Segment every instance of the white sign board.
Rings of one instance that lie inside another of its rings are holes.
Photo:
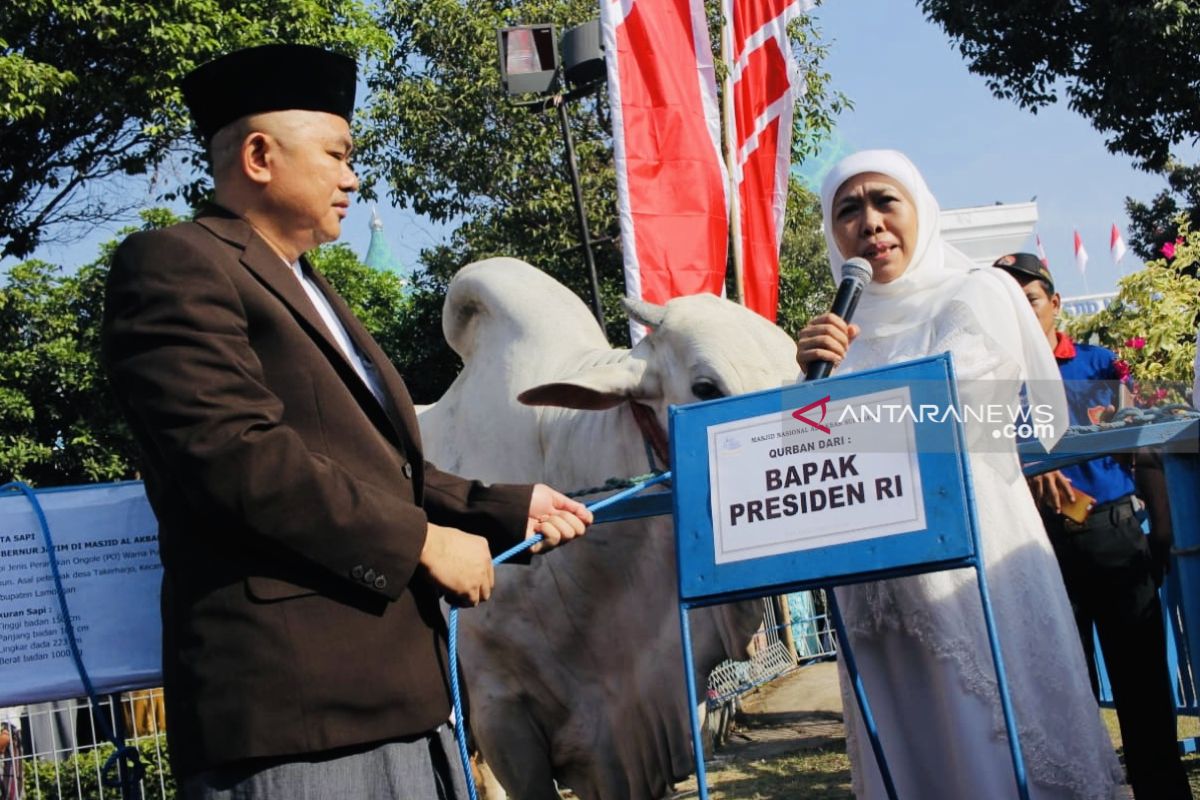
[[[914,419],[870,414],[870,408],[910,406],[910,389],[902,387],[886,391],[829,401],[793,412],[787,410],[709,427],[709,470],[716,565],[875,538],[925,528],[925,513],[915,441]]]
[[[161,628],[159,598],[162,570],[158,555],[157,525],[140,482],[40,492],[36,495],[48,520],[70,616],[86,669],[98,693],[158,684],[161,669]],[[85,694],[71,653],[41,527],[30,501],[23,493],[0,495],[0,675],[0,706],[78,697]]]

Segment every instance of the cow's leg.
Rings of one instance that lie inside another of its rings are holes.
[[[519,703],[502,705],[489,705],[485,721],[482,713],[472,720],[472,728],[487,763],[512,800],[561,800],[555,785],[549,754],[549,744],[541,731]]]
[[[489,764],[483,760],[482,756],[477,750],[472,754],[471,761],[472,772],[476,783],[477,791],[480,800],[510,800],[509,796],[497,779]]]

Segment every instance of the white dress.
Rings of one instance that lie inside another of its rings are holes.
[[[1010,800],[1018,796],[975,575],[970,569],[934,573],[837,589],[837,595],[899,797],[904,800]],[[1121,772],[1091,691],[1076,628],[1055,558],[1021,471],[1015,447],[998,445],[989,428],[966,417],[966,429],[985,568],[1033,799],[1107,800],[1117,795]],[[866,330],[851,346],[838,374],[950,351],[958,379],[961,403],[1014,403],[1018,366],[987,335],[969,304],[950,299],[928,319],[887,337],[871,338]],[[854,695],[841,669],[842,687],[855,797],[887,798]]]

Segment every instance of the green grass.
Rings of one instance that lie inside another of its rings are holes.
[[[714,763],[708,771],[709,797],[713,800],[845,800],[852,800],[849,758],[845,753],[843,740],[839,746],[796,753],[769,760],[761,760],[744,763]],[[695,778],[677,787],[676,800],[693,800],[698,797]]]

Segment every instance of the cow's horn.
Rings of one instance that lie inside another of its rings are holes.
[[[623,298],[623,303],[630,318],[644,325],[654,328],[661,326],[667,310],[665,306],[657,305],[636,299]]]

